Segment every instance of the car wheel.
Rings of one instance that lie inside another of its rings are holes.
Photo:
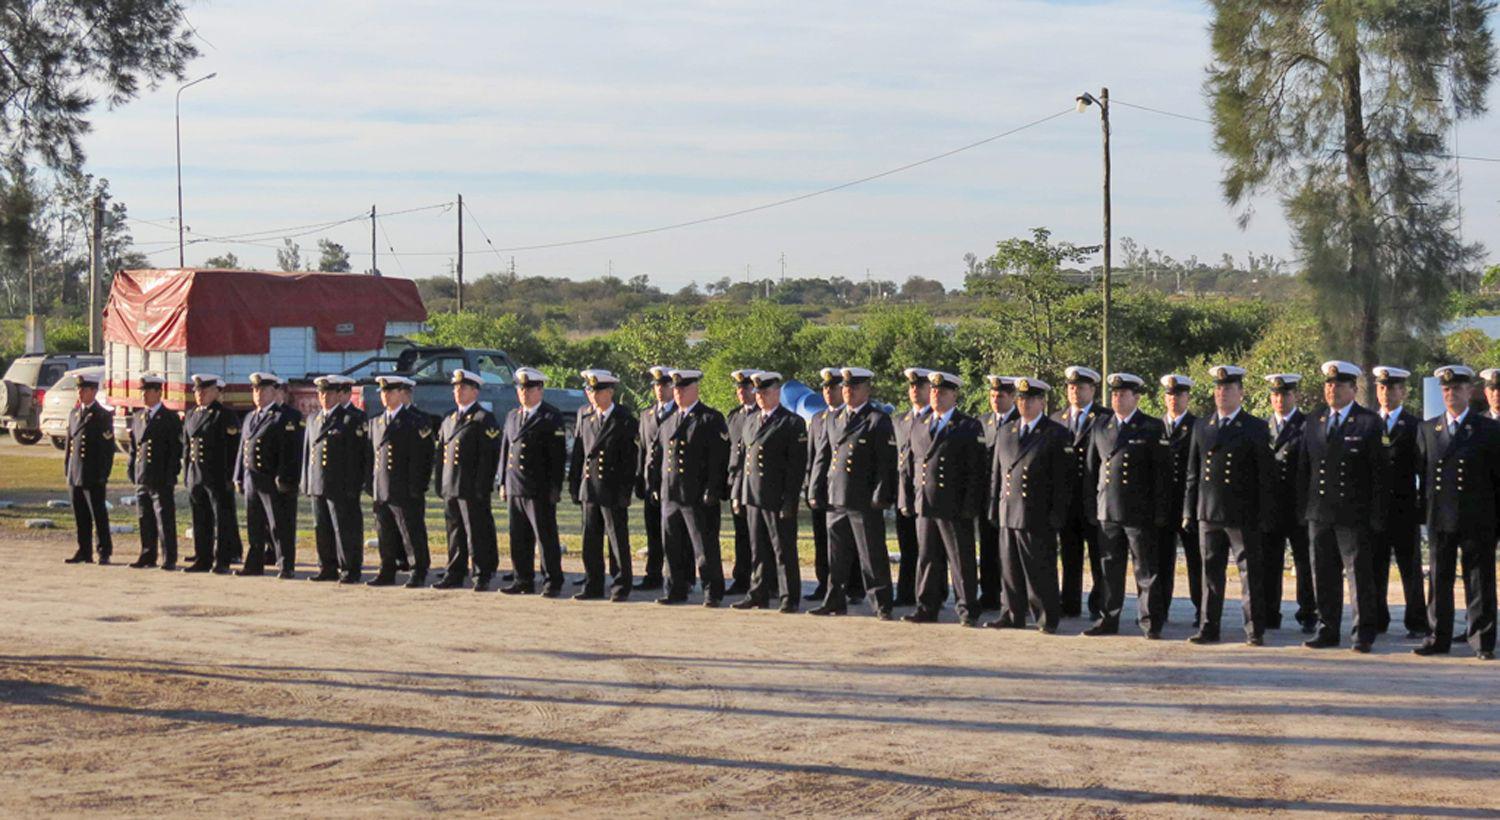
[[[40,441],[42,437],[42,433],[38,430],[14,430],[12,434],[17,443],[24,445],[33,445]]]
[[[65,437],[53,436],[49,438],[53,446],[58,450],[65,450],[67,445],[67,441]]]

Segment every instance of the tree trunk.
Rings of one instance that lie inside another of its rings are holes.
[[[1345,168],[1349,207],[1349,282],[1351,289],[1361,296],[1357,321],[1357,363],[1368,375],[1377,364],[1380,322],[1381,278],[1378,266],[1367,136],[1363,119],[1361,62],[1353,32],[1340,47],[1340,76],[1344,97],[1343,112]],[[1367,378],[1364,385],[1364,402],[1373,407],[1373,382]]]

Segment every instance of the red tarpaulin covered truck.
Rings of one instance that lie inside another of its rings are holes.
[[[117,272],[104,313],[105,392],[121,423],[132,407],[139,407],[140,373],[152,370],[166,375],[165,405],[178,411],[193,404],[190,375],[201,372],[220,375],[228,382],[222,400],[229,408],[251,410],[249,375],[256,371],[268,371],[300,381],[310,374],[338,373],[384,351],[387,337],[402,337],[421,330],[428,315],[413,281],[346,273],[291,273],[229,270],[154,269]],[[294,399],[308,411],[316,407],[312,387],[305,383],[294,386]]]

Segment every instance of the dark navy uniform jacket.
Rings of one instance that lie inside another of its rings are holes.
[[[302,455],[304,435],[304,421],[301,412],[283,402],[266,408],[253,411],[244,418],[235,470],[235,483],[247,494],[256,492],[293,493],[297,491],[302,471]]]
[[[196,406],[188,411],[183,423],[183,438],[184,460],[183,483],[186,487],[233,488],[236,461],[240,446],[241,430],[240,421],[236,414],[217,401],[204,406]]]
[[[154,414],[148,415],[149,409],[140,409],[133,414],[129,428],[129,457],[127,473],[138,486],[156,490],[167,490],[175,487],[182,466],[183,444],[183,421],[176,413],[160,405]]]
[[[97,486],[106,484],[111,473],[115,449],[112,414],[95,401],[86,407],[74,407],[69,413],[68,434],[65,455],[65,475],[70,486]]]
[[[609,507],[625,507],[630,504],[633,489],[637,482],[636,472],[639,458],[638,438],[640,424],[623,405],[613,403],[606,419],[601,422],[595,409],[589,405],[580,409],[576,424],[576,433],[569,464],[568,477],[569,491],[574,501]]]
[[[517,407],[507,415],[500,444],[500,466],[504,470],[503,485],[508,498],[547,498],[558,501],[567,471],[566,432],[562,413],[548,402],[540,402],[522,422],[523,408]]]
[[[441,456],[434,465],[436,482],[441,497],[447,500],[485,500],[493,494],[499,462],[499,450],[502,431],[493,414],[476,402],[463,411],[456,408],[444,418],[438,434],[438,445]]]
[[[865,512],[890,508],[897,502],[900,482],[898,467],[898,445],[893,421],[889,415],[867,402],[856,412],[846,406],[826,422],[827,446],[820,449],[813,471],[827,476],[827,502],[830,507]]]
[[[1022,420],[1018,418],[1006,424],[998,435],[991,466],[989,518],[999,528],[1035,531],[1060,530],[1065,523],[1072,492],[1071,473],[1071,435],[1065,426],[1042,415],[1022,442],[1021,438]]]

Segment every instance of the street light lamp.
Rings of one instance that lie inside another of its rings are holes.
[[[1103,261],[1102,296],[1102,352],[1101,363],[1104,374],[1110,373],[1109,354],[1109,341],[1111,298],[1111,200],[1110,179],[1111,175],[1109,105],[1109,90],[1103,87],[1098,98],[1086,91],[1075,98],[1077,112],[1082,113],[1091,105],[1097,105],[1100,109],[1103,144],[1103,234],[1102,257]]]
[[[214,72],[179,86],[174,106],[174,120],[176,136],[176,166],[178,227],[179,237],[179,268],[185,267],[185,250],[182,197],[181,162],[180,117],[180,101],[182,92],[188,88],[216,77],[218,73]]]

